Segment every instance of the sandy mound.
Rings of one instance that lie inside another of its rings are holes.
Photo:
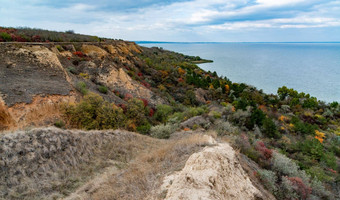
[[[228,199],[238,199],[242,200],[249,199],[263,199],[261,192],[253,185],[248,176],[241,166],[232,147],[228,144],[224,143],[211,147],[207,147],[201,152],[193,154],[188,160],[183,170],[175,174],[169,176],[164,179],[164,183],[162,187],[163,190],[167,190],[166,200],[175,200],[179,199],[184,200],[188,199],[192,200],[201,199],[207,200]]]

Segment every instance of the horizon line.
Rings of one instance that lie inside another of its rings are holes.
[[[196,42],[182,42],[166,41],[134,41],[132,42],[141,43],[340,43],[340,41],[321,41],[315,42],[311,41],[299,42],[298,41],[292,42],[206,42],[202,41]]]

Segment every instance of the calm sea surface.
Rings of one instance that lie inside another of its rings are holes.
[[[139,43],[140,45],[150,47],[155,46],[189,55],[200,56],[201,58],[210,59],[214,61],[213,63],[202,64],[198,65],[205,70],[215,71],[220,75],[225,76],[234,82],[245,83],[252,85],[260,89],[267,93],[272,93],[276,94],[277,88],[285,85],[290,88],[294,88],[300,92],[308,93],[316,97],[320,100],[328,102],[336,101],[340,102],[340,43]]]

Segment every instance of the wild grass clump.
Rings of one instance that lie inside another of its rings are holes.
[[[162,125],[158,125],[151,128],[150,133],[151,131],[151,136],[156,138],[163,139],[168,139],[172,133],[173,133],[178,129],[178,125],[176,124],[165,124],[167,125],[160,124]]]
[[[108,92],[108,88],[105,86],[99,86],[98,89],[98,91],[104,94],[107,94]]]
[[[86,83],[82,81],[79,81],[78,83],[77,81],[76,88],[80,93],[84,95],[88,94],[88,91]]]

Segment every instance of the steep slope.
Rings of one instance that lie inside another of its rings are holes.
[[[146,99],[152,105],[166,102],[148,88],[142,85],[140,81],[134,80],[126,73],[131,69],[138,70],[137,66],[141,67],[144,63],[135,55],[141,52],[141,48],[131,42],[117,41],[112,41],[109,43],[20,43],[13,44],[5,43],[1,44],[0,53],[0,106],[4,113],[0,118],[0,129],[17,128],[34,125],[45,125],[53,123],[60,116],[59,105],[65,102],[75,102],[81,95],[79,92],[89,91],[101,94],[107,100],[117,104],[124,103],[124,95],[130,95],[134,97]],[[99,93],[99,87],[108,87],[107,93]],[[78,85],[85,85],[83,89]],[[120,96],[116,96],[119,92]]]

